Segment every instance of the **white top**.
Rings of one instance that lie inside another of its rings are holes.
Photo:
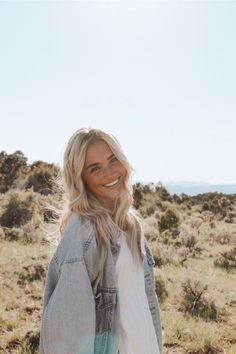
[[[119,336],[119,348],[120,354],[160,354],[158,343],[149,306],[145,290],[144,271],[143,265],[142,263],[138,266],[134,263],[132,254],[127,244],[126,235],[123,231],[120,238],[120,253],[116,265],[116,270],[119,290],[118,294],[120,306],[120,321],[118,330]]]

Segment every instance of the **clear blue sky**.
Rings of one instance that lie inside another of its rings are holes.
[[[20,149],[27,157],[29,164],[38,159],[62,164],[63,153],[68,139],[76,129],[85,126],[97,127],[111,132],[118,138],[136,171],[133,176],[134,180],[158,182],[187,180],[217,183],[236,183],[236,39],[236,2],[192,2],[117,2],[113,1],[55,2],[0,2],[0,149],[10,153]]]

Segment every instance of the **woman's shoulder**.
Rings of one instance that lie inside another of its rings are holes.
[[[65,260],[76,259],[82,259],[83,257],[84,248],[88,241],[92,236],[94,230],[91,222],[89,218],[82,218],[78,215],[76,213],[72,213],[68,219],[63,232],[59,243],[54,253],[59,263],[63,263]]]

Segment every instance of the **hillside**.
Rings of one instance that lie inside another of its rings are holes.
[[[160,302],[162,320],[165,354],[208,354],[217,353],[236,354],[236,289],[235,285],[236,265],[236,196],[219,193],[207,193],[194,196],[170,194],[163,186],[145,185],[138,183],[134,185],[134,204],[144,219],[145,235],[151,246],[155,262],[156,291]],[[42,312],[43,292],[48,264],[55,246],[46,232],[53,213],[45,205],[57,205],[61,199],[60,191],[56,190],[54,185],[49,183],[50,176],[55,176],[53,167],[38,161],[33,167],[25,165],[28,172],[10,180],[0,171],[2,191],[0,195],[0,245],[1,249],[0,270],[0,284],[1,288],[0,309],[0,353],[38,353],[40,323]]]

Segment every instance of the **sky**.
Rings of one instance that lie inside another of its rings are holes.
[[[80,127],[91,127],[105,130],[116,136],[134,169],[133,180],[142,182],[199,181],[214,183],[236,183],[235,155],[236,145],[236,2],[232,1],[125,1],[30,1],[0,1],[0,151],[12,153],[20,149],[28,159],[28,163],[41,160],[62,165],[64,149],[71,135]]]

